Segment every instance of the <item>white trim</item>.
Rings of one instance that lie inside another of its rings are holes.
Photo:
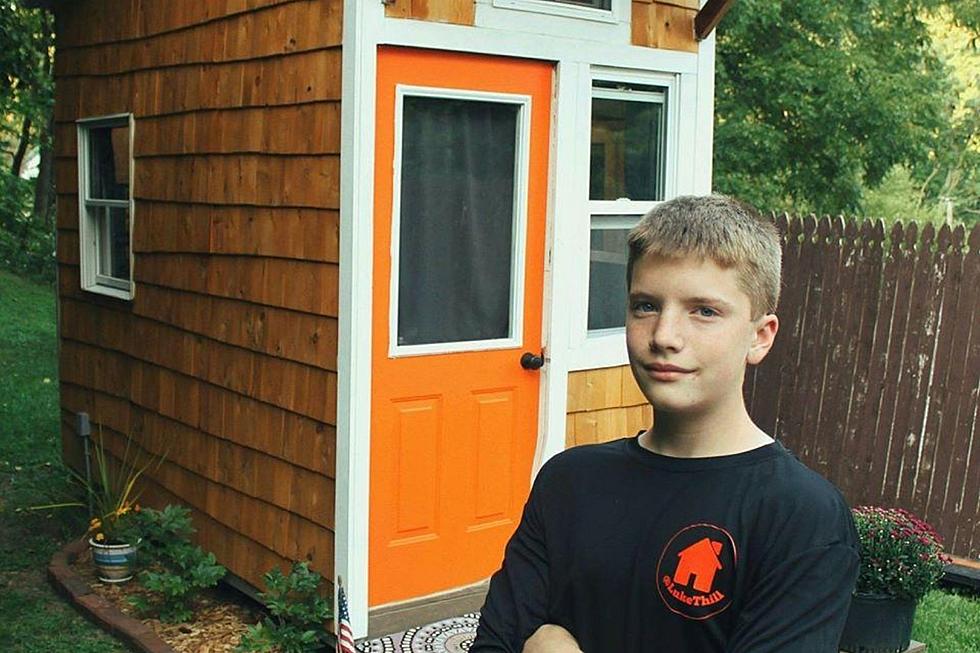
[[[517,348],[523,345],[527,214],[527,206],[532,98],[527,95],[396,84],[395,108],[392,212],[391,219],[391,258],[388,353],[392,357],[398,357]],[[397,341],[399,305],[400,217],[402,142],[404,100],[405,96],[465,100],[506,104],[518,107],[515,136],[516,142],[514,168],[515,179],[512,207],[512,234],[510,286],[511,290],[509,311],[510,317],[508,337],[474,341],[449,342],[409,345],[399,345]]]
[[[702,161],[701,165],[695,168],[692,184],[692,193],[702,195],[710,193],[712,188],[713,141],[714,112],[716,31],[714,29],[709,36],[700,43],[697,74],[697,93],[695,125],[694,151]]]
[[[492,0],[491,7],[539,13],[555,16],[560,16],[584,20],[614,23],[620,20],[621,16],[617,15],[617,10],[621,10],[622,2],[610,2],[610,9],[569,4],[565,4],[554,0]]]
[[[343,100],[341,106],[340,248],[337,443],[335,518],[335,575],[343,579],[347,595],[353,636],[360,639],[368,633],[368,565],[372,324],[374,146],[377,35],[383,18],[383,6],[379,3],[366,3],[361,0],[345,0],[342,69]]]
[[[481,30],[489,29],[505,31],[513,36],[523,34],[554,36],[609,44],[616,43],[628,43],[630,39],[631,0],[612,0],[608,10],[537,0],[476,0],[474,25]]]
[[[661,202],[654,200],[632,201],[622,197],[621,199],[604,201],[602,200],[590,200],[588,212],[593,216],[615,216],[634,215],[641,216]]]
[[[631,101],[643,103],[658,103],[665,104],[666,94],[661,91],[622,90],[607,88],[594,88],[592,94],[593,99],[597,98],[624,101]]]
[[[548,34],[516,31],[516,28],[479,28],[428,21],[385,18],[378,27],[377,43],[383,44],[555,61],[580,62],[622,70],[634,69],[638,75],[651,70],[666,74],[697,73],[698,53],[631,46],[628,30],[622,39],[605,38],[600,42],[574,39],[569,37],[588,38],[566,32],[558,34]],[[601,26],[585,23],[591,34]],[[481,5],[477,5],[477,18],[479,21]],[[571,21],[581,26],[583,22]]]
[[[522,347],[523,342],[520,337],[522,330],[514,337],[469,341],[442,342],[411,345],[398,345],[389,342],[389,357],[397,358],[480,351],[492,351],[506,349],[514,349]],[[512,312],[512,317],[516,315]],[[518,314],[518,319],[522,316]]]
[[[639,216],[634,216],[630,211],[620,213],[604,215],[600,215],[593,212],[590,222],[590,230],[595,228],[608,230],[619,229],[630,229],[635,225]],[[648,210],[646,208],[640,215]],[[660,204],[658,202],[652,204]]]
[[[588,65],[563,61],[556,65],[552,103],[552,123],[549,162],[548,214],[542,318],[542,340],[546,362],[542,370],[539,409],[539,430],[531,481],[545,462],[565,448],[568,366],[568,352],[572,327],[565,311],[571,297],[582,291],[574,279],[563,273],[574,266],[568,241],[573,238],[580,204],[575,193],[564,192],[569,179],[574,185],[579,170],[574,154],[578,144],[576,111],[560,111],[558,107],[573,107],[579,105],[580,77],[588,74]]]
[[[135,120],[132,113],[119,113],[80,119],[76,120],[79,217],[79,251],[80,285],[82,290],[131,301],[135,296],[133,239],[135,215],[134,188],[134,156]],[[105,127],[115,127],[123,125],[128,126],[128,200],[89,199],[89,130]],[[109,225],[107,216],[104,224],[94,225],[96,220],[103,221],[90,213],[90,207],[111,208],[125,208],[128,212],[128,242],[129,276],[128,280],[108,276],[100,273],[100,258],[109,248],[108,237]],[[102,242],[97,242],[101,233]]]

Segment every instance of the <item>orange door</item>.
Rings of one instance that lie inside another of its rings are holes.
[[[369,577],[369,603],[373,606],[421,596],[476,582],[489,576],[500,564],[505,543],[514,530],[528,492],[537,433],[540,371],[521,366],[523,353],[540,354],[552,64],[540,62],[402,48],[380,48],[378,65],[375,194]]]

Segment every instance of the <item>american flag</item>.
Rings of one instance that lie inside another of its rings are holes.
[[[355,647],[350,620],[347,598],[342,583],[338,582],[338,613],[337,636],[338,644],[337,649],[337,653],[357,653]]]

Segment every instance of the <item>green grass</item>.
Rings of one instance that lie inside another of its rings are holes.
[[[69,653],[122,652],[128,649],[90,623],[54,592],[45,577],[45,568],[52,555],[61,545],[84,532],[85,514],[73,509],[54,511],[27,511],[28,507],[65,500],[77,496],[61,461],[58,398],[56,318],[53,286],[34,283],[0,269],[0,616],[0,650],[4,653]]]
[[[935,590],[926,595],[918,605],[913,630],[913,639],[928,644],[928,653],[980,653],[980,597],[970,597],[950,592]]]

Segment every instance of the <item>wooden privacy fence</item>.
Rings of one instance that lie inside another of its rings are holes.
[[[942,227],[895,224],[887,235],[881,221],[782,216],[772,216],[783,237],[783,292],[777,314],[781,321],[774,347],[762,365],[747,371],[745,399],[754,420],[797,454],[802,461],[838,485],[851,505],[869,504],[907,508],[932,523],[944,538],[947,552],[975,558],[980,552],[980,436],[977,423],[980,371],[980,223],[971,229]]]

